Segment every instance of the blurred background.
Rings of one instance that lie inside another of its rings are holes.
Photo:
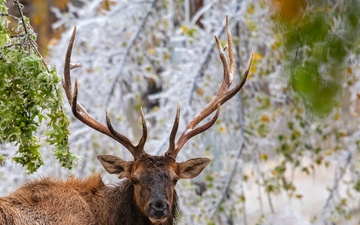
[[[79,101],[93,117],[105,124],[105,109],[109,110],[115,128],[136,142],[141,136],[140,107],[143,107],[148,124],[149,138],[144,150],[151,154],[162,154],[166,151],[177,102],[181,104],[180,133],[186,125],[214,96],[222,80],[223,70],[215,44],[214,35],[219,37],[223,45],[227,44],[225,32],[225,16],[229,16],[236,57],[236,74],[234,83],[239,82],[247,65],[250,54],[254,52],[254,60],[248,80],[241,92],[223,106],[218,120],[212,128],[188,142],[178,157],[180,161],[196,157],[209,157],[213,160],[200,176],[190,181],[180,181],[177,187],[181,211],[178,224],[285,224],[360,224],[360,132],[359,128],[360,110],[360,21],[360,0],[354,0],[181,0],[136,0],[132,1],[112,0],[38,0],[22,1],[24,15],[29,18],[39,50],[45,62],[55,68],[57,76],[62,77],[65,53],[73,27],[78,27],[71,61],[83,66],[72,71],[72,77],[79,80]],[[5,196],[26,181],[46,176],[65,178],[71,176],[83,178],[99,172],[107,184],[116,184],[117,178],[106,173],[95,157],[99,154],[113,154],[131,161],[131,155],[120,144],[78,122],[72,115],[66,100],[63,107],[70,121],[69,149],[76,156],[71,170],[63,167],[42,134],[46,133],[48,125],[44,123],[37,131],[43,164],[34,173],[11,160],[19,156],[19,144],[2,137],[0,151],[3,156],[0,168],[0,194]],[[1,16],[9,31],[19,25],[19,10],[11,0],[5,1],[9,15]],[[0,40],[1,50],[6,49]]]

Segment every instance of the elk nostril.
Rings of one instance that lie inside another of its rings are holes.
[[[163,200],[156,200],[152,202],[151,202],[149,206],[150,206],[151,212],[154,216],[158,217],[162,217],[167,215],[168,214],[168,210],[169,206],[168,202]]]
[[[156,201],[150,204],[151,208],[155,210],[163,210],[167,208],[167,205],[165,201],[160,200],[156,200]]]

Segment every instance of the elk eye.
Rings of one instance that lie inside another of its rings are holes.
[[[174,180],[173,181],[174,185],[176,185],[179,179],[180,178],[176,177],[172,179]]]
[[[130,182],[131,180],[131,183],[135,185],[138,184],[139,184],[139,180],[135,177],[131,177]]]

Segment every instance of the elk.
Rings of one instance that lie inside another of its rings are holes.
[[[0,224],[13,225],[45,224],[50,225],[148,225],[170,225],[175,224],[178,210],[178,201],[175,186],[179,179],[190,179],[196,177],[211,161],[207,158],[193,158],[183,162],[176,162],[177,155],[188,140],[210,128],[218,118],[220,110],[220,106],[230,99],[241,90],[248,76],[252,60],[252,54],[240,83],[230,89],[235,71],[235,62],[228,19],[226,16],[226,30],[228,42],[229,64],[218,39],[215,35],[216,44],[219,51],[224,73],[223,81],[218,91],[211,101],[188,124],[178,139],[176,139],[180,114],[180,107],[178,102],[175,118],[169,139],[169,147],[164,155],[150,155],[145,152],[144,147],[147,137],[147,127],[143,111],[141,109],[141,117],[143,132],[139,143],[135,145],[125,136],[114,129],[106,112],[106,126],[92,118],[77,100],[78,94],[78,84],[76,79],[73,91],[70,76],[70,70],[78,66],[70,63],[76,29],[75,27],[69,42],[65,59],[63,86],[74,117],[86,125],[114,139],[126,148],[133,155],[133,161],[126,161],[116,156],[110,155],[98,155],[97,158],[108,173],[117,175],[122,180],[118,185],[108,186],[104,184],[100,175],[94,175],[86,179],[70,178],[65,181],[49,178],[45,178],[27,183],[8,196],[0,199]],[[200,123],[214,113],[213,117],[200,124]]]

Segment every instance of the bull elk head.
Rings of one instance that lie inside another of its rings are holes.
[[[143,130],[141,139],[138,144],[134,144],[125,136],[114,129],[106,112],[106,125],[102,124],[91,117],[77,100],[78,94],[78,84],[76,79],[73,92],[70,76],[70,70],[76,66],[70,64],[72,50],[76,32],[76,28],[74,28],[68,47],[65,60],[63,86],[65,90],[67,98],[74,116],[88,126],[108,136],[117,141],[130,151],[134,159],[133,161],[126,161],[116,156],[110,155],[102,155],[96,156],[108,173],[118,175],[119,178],[127,178],[133,186],[134,190],[134,199],[139,210],[154,224],[160,224],[165,222],[169,218],[174,215],[176,197],[175,186],[179,179],[188,179],[196,177],[209,163],[211,159],[205,158],[195,158],[182,162],[176,162],[177,155],[189,139],[207,130],[214,124],[218,117],[221,105],[234,96],[244,85],[250,70],[252,60],[251,56],[246,70],[240,83],[230,89],[235,73],[235,63],[232,40],[229,27],[228,18],[226,18],[226,29],[228,42],[229,62],[228,62],[218,38],[215,36],[216,43],[220,53],[220,58],[223,65],[224,74],[222,83],[217,93],[206,107],[188,123],[186,128],[176,141],[176,136],[178,128],[180,112],[180,107],[178,103],[175,119],[169,139],[169,148],[163,156],[155,156],[147,154],[144,148],[147,137],[147,127],[143,112],[141,109],[141,117]],[[202,125],[198,125],[214,112],[214,116]]]

